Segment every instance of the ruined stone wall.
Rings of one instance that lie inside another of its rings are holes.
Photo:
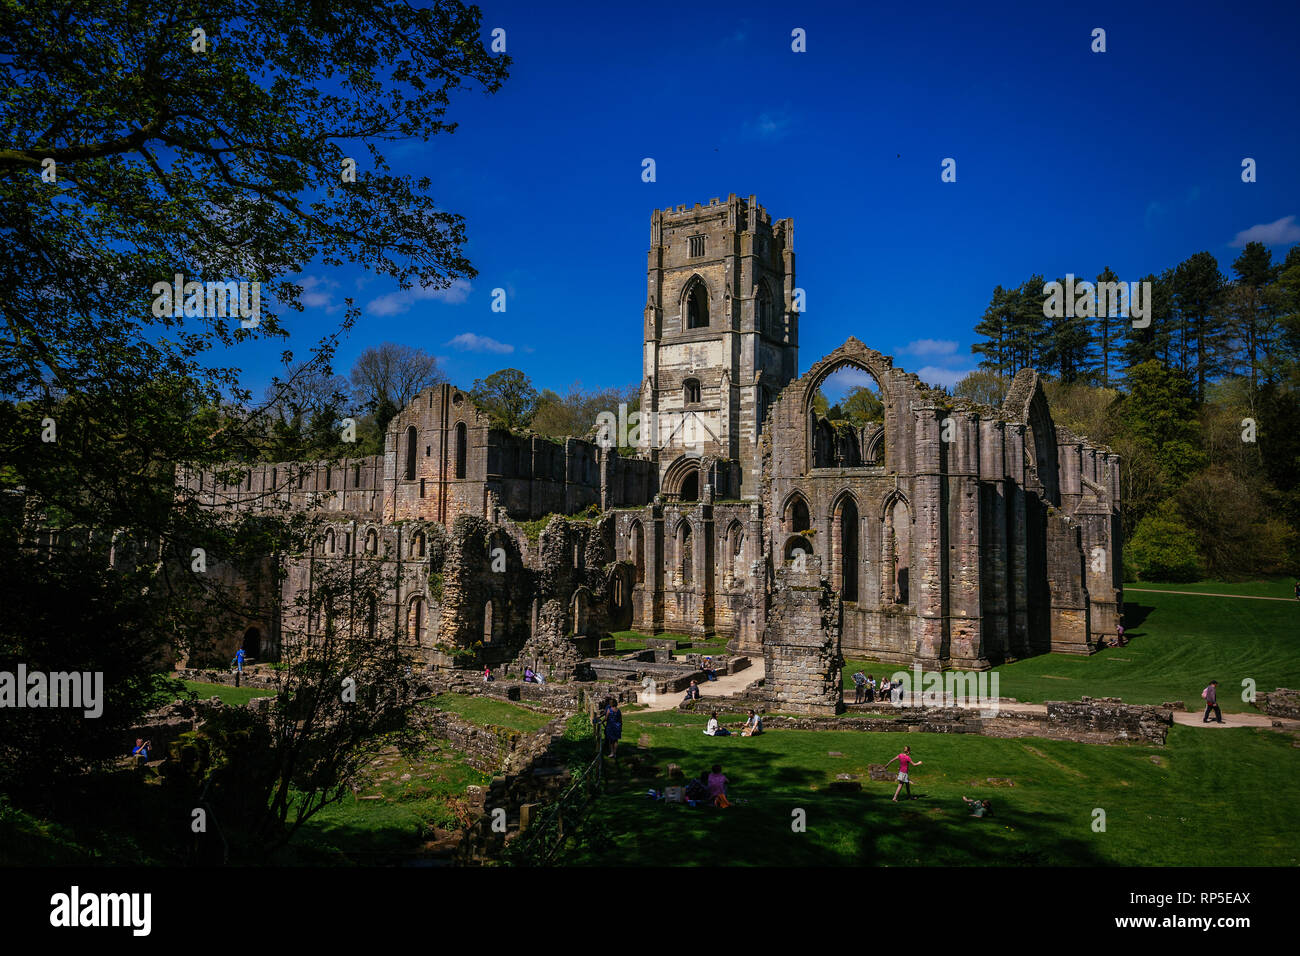
[[[841,675],[843,662],[840,650],[839,630],[841,603],[838,595],[822,577],[820,560],[815,556],[807,560],[807,570],[799,570],[793,565],[778,569],[776,587],[764,640],[765,679],[764,695],[773,708],[788,712],[810,714],[836,714],[842,707]]]

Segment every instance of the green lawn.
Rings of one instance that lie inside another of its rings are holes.
[[[541,713],[492,697],[445,693],[431,699],[431,705],[459,715],[470,722],[485,726],[493,725],[516,731],[531,732],[539,730],[553,719],[555,715]]]
[[[658,775],[633,779],[624,768],[612,771],[608,793],[595,803],[578,845],[566,848],[560,863],[572,865],[1296,865],[1300,858],[1294,839],[1293,807],[1300,798],[1300,758],[1291,735],[1247,728],[1219,731],[1174,726],[1166,747],[1101,746],[1037,739],[995,739],[966,735],[772,731],[758,738],[708,738],[695,727],[658,727],[663,714],[630,717],[625,735],[628,747],[646,735]],[[729,793],[739,804],[724,811],[652,802],[645,791],[667,785],[666,767],[672,761],[692,775],[718,762],[730,779]],[[895,784],[866,780],[867,764],[887,762],[906,743],[923,764],[912,772],[917,801],[890,803]],[[986,797],[993,802],[994,816],[983,820],[968,817],[960,796]],[[862,775],[863,792],[836,794],[826,789],[838,773]],[[1094,808],[1106,811],[1106,832],[1093,832]],[[806,813],[806,833],[791,830],[798,808]],[[988,778],[1009,778],[1013,786],[989,784]]]
[[[1220,705],[1225,712],[1254,711],[1242,698],[1243,680],[1252,679],[1258,692],[1283,686],[1300,689],[1300,603],[1157,593],[1128,593],[1125,610],[1126,632],[1132,641],[1124,647],[1107,648],[1089,657],[1059,654],[1042,655],[997,667],[1000,695],[1028,702],[1077,699],[1084,695],[1122,697],[1126,702],[1154,704],[1177,699],[1199,706],[1201,689],[1212,679],[1220,680]],[[1280,591],[1285,580],[1270,582],[1199,582],[1195,585],[1177,585],[1177,589],[1240,593]],[[878,677],[900,670],[900,665],[853,659],[846,662],[842,678],[847,692],[852,693],[852,674],[859,668]]]
[[[716,635],[708,639],[698,638],[679,633],[667,632],[655,635],[649,635],[634,631],[619,631],[612,634],[615,641],[615,653],[622,654],[645,649],[645,640],[649,637],[674,640],[682,642],[691,642],[691,650],[700,650],[719,653],[724,652],[727,641],[725,637]]]
[[[1208,580],[1191,583],[1157,583],[1137,581],[1125,583],[1125,591],[1131,589],[1144,591],[1153,590],[1218,593],[1285,598],[1294,601],[1294,580],[1289,578],[1276,578],[1267,580],[1236,582]]]
[[[355,798],[347,796],[311,818],[276,862],[321,865],[371,865],[391,862],[416,849],[435,827],[450,830],[461,829],[466,787],[472,784],[487,786],[492,776],[474,769],[445,741],[440,741],[416,759],[408,761],[394,753],[385,753],[372,768],[376,779]]]
[[[228,685],[189,681],[184,681],[187,690],[195,692],[200,699],[209,699],[214,696],[219,698],[225,705],[242,706],[255,697],[275,696],[276,692],[272,690],[244,687],[236,688]]]

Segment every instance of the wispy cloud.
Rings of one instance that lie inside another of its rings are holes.
[[[516,348],[512,345],[503,343],[489,337],[482,336],[469,332],[458,334],[445,344],[460,351],[479,352],[488,352],[502,354],[512,353]]]
[[[793,118],[788,111],[769,110],[761,113],[757,118],[745,121],[743,130],[748,138],[767,140],[778,140],[784,138],[791,130],[793,126]]]
[[[1300,241],[1300,225],[1296,225],[1296,215],[1291,215],[1266,224],[1258,224],[1239,232],[1230,247],[1240,248],[1253,241],[1257,241],[1267,246],[1288,244]]]
[[[305,307],[321,309],[328,313],[333,313],[343,308],[343,303],[335,303],[332,290],[338,287],[338,282],[314,275],[307,275],[302,277],[298,284],[302,291],[300,295],[300,301]]]
[[[897,349],[898,354],[906,354],[921,357],[940,357],[956,355],[958,344],[955,340],[940,340],[925,338],[913,341]]]
[[[406,313],[417,301],[438,301],[450,304],[460,304],[467,300],[471,289],[470,283],[464,279],[456,279],[446,288],[422,288],[416,285],[409,289],[396,291],[372,300],[368,305],[368,310],[376,315],[385,316]]]

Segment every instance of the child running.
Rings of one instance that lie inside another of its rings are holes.
[[[917,799],[912,795],[910,787],[909,770],[912,765],[918,766],[922,765],[922,761],[913,759],[910,754],[910,746],[905,746],[902,752],[887,762],[886,767],[897,759],[900,766],[900,771],[897,778],[898,786],[891,802],[896,802],[901,791],[906,785],[908,799]]]

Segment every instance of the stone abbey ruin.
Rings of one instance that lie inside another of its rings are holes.
[[[217,648],[227,658],[242,643],[251,656],[274,660],[289,633],[309,633],[320,621],[292,619],[322,568],[381,563],[397,584],[361,616],[369,638],[397,640],[432,669],[477,668],[527,662],[552,678],[583,677],[603,638],[617,630],[726,636],[729,650],[765,660],[764,698],[789,711],[824,712],[837,708],[844,656],[942,668],[982,669],[1044,651],[1091,654],[1114,629],[1122,599],[1118,456],[1054,423],[1038,374],[1021,369],[999,409],[951,398],[853,337],[799,375],[793,221],[772,219],[754,199],[730,198],[653,212],[645,305],[640,447],[621,450],[606,430],[559,441],[500,428],[456,386],[442,383],[420,393],[388,426],[384,455],[352,460],[257,465],[232,487],[208,473],[182,471],[180,481],[215,508],[293,507],[324,513],[329,526],[310,554],[283,558],[284,572],[245,579],[269,610]],[[868,374],[879,389],[881,419],[861,426],[820,416],[813,400],[827,377],[847,366]]]

